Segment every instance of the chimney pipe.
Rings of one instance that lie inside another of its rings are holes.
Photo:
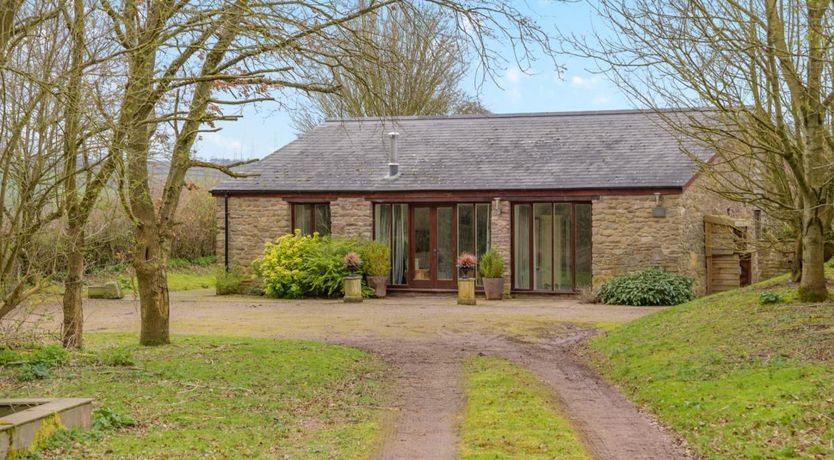
[[[388,177],[392,177],[391,178],[399,176],[399,166],[397,154],[398,152],[398,140],[399,132],[389,132],[388,135],[391,139],[391,145],[389,153],[389,161],[388,165],[389,169]]]

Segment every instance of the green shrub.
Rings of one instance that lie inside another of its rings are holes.
[[[51,374],[49,367],[41,363],[33,364],[29,363],[20,368],[17,376],[18,380],[25,382],[35,380],[40,380],[49,378]]]
[[[667,272],[659,268],[653,268],[645,270],[621,275],[602,285],[596,295],[603,303],[612,304],[643,306],[676,305],[690,301],[694,298],[692,278]]]
[[[759,303],[762,305],[780,303],[784,301],[784,297],[780,293],[771,291],[764,291],[759,294]]]
[[[3,366],[24,361],[23,357],[17,352],[13,350],[6,348],[0,347],[0,366]]]
[[[371,241],[366,245],[362,255],[362,259],[365,265],[365,270],[368,276],[388,276],[390,269],[390,251],[388,245],[382,242],[376,241]]]
[[[499,278],[503,277],[505,262],[503,258],[494,248],[490,248],[487,252],[482,255],[479,261],[479,270],[483,278]]]
[[[34,350],[28,358],[27,361],[32,365],[42,365],[48,368],[63,366],[69,362],[69,353],[59,344],[53,344],[41,347]]]
[[[109,408],[99,408],[94,410],[93,415],[93,428],[96,430],[117,429],[130,426],[134,426],[136,424],[135,420],[131,417]]]
[[[222,267],[217,269],[215,276],[215,282],[216,294],[219,295],[244,294],[245,288],[244,289],[245,275],[239,267],[231,266],[228,271]]]
[[[274,243],[267,243],[263,257],[253,263],[256,273],[263,281],[263,291],[268,296],[284,298],[321,297],[337,297],[344,294],[343,280],[349,273],[344,264],[344,256],[351,251],[364,252],[367,243],[353,239],[322,236],[316,234],[304,236],[297,229],[294,234],[279,237]]]
[[[135,361],[131,350],[126,347],[114,347],[99,352],[97,356],[97,362],[102,365],[109,366],[131,366],[135,364]]]

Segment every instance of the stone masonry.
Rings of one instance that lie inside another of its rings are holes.
[[[504,280],[505,293],[510,289],[511,283],[511,213],[510,203],[505,200],[500,200],[492,203],[490,219],[490,246],[495,249],[501,255],[505,262]]]
[[[680,272],[681,262],[686,257],[680,241],[681,229],[681,222],[679,205],[680,195],[667,195],[662,198],[667,217],[653,217],[653,210],[656,205],[655,195],[641,195],[639,196],[603,196],[592,203],[592,267],[594,288],[598,288],[603,283],[620,274],[654,266],[658,266],[670,271]]]
[[[372,203],[364,198],[340,198],[330,202],[331,214],[331,233],[334,235],[343,236],[358,237],[366,239],[372,239],[373,226]]]
[[[264,244],[290,232],[291,220],[290,204],[280,198],[272,197],[229,196],[229,259],[230,265],[241,267],[247,270],[251,267],[251,262],[263,254]],[[216,196],[217,242],[216,247],[219,261],[223,262],[224,250],[224,222],[224,196]]]
[[[704,294],[706,287],[706,269],[703,215],[728,215],[741,224],[752,223],[753,209],[724,199],[709,191],[698,179],[681,193],[661,195],[661,204],[665,211],[665,217],[653,217],[657,199],[653,194],[602,196],[592,202],[592,268],[594,289],[619,274],[655,266],[696,278],[696,294]],[[285,199],[275,196],[231,196],[229,200],[230,238],[230,264],[248,269],[252,261],[262,255],[264,244],[291,231],[291,205]],[[332,235],[371,239],[373,231],[372,202],[364,198],[343,197],[330,201]],[[491,230],[491,245],[506,259],[505,277],[507,289],[511,284],[511,203],[505,199],[493,203],[490,220]],[[766,254],[752,254],[752,278],[754,282],[779,270]],[[217,253],[221,262],[224,254],[224,199],[219,195],[216,199],[218,228]],[[748,227],[749,236],[754,237],[753,227]]]

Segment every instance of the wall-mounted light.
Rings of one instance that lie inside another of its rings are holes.
[[[655,199],[655,207],[652,212],[652,216],[656,218],[666,218],[666,210],[663,206],[663,198],[661,194],[656,192],[654,193]]]
[[[502,209],[500,205],[500,201],[501,201],[499,197],[495,197],[493,200],[492,207],[496,210],[497,214],[498,215],[502,215]]]

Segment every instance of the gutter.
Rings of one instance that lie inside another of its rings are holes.
[[[226,272],[229,272],[229,219],[229,199],[230,195],[227,191],[224,195],[224,267]]]

